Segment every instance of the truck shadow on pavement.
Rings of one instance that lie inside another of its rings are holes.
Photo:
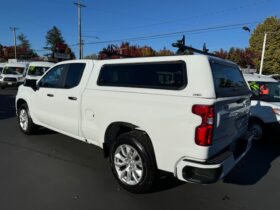
[[[224,183],[228,183],[240,185],[253,185],[260,181],[269,171],[272,165],[272,162],[279,157],[280,153],[280,142],[275,139],[270,135],[269,141],[261,142],[254,142],[251,149],[241,162],[224,178]]]
[[[12,95],[6,94],[8,95],[1,94],[0,97],[0,120],[6,120],[4,119],[14,118],[16,116],[15,107],[15,99],[14,95]]]

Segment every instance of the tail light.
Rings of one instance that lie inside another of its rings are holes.
[[[196,128],[195,135],[195,143],[201,146],[210,146],[212,143],[213,130],[214,114],[214,108],[213,106],[203,105],[194,105],[192,108],[192,112],[197,115],[199,115],[202,119],[201,125],[200,125]]]

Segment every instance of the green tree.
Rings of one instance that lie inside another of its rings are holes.
[[[55,52],[57,45],[58,45],[62,44],[61,45],[65,44],[65,42],[62,36],[62,34],[60,30],[55,26],[47,32],[46,37],[46,45],[45,49],[52,50],[50,51]]]
[[[29,41],[26,36],[22,33],[20,34],[19,34],[17,38],[19,41],[19,45],[17,46],[18,50],[18,58],[21,59],[27,60],[36,58],[39,56],[33,51],[35,50],[31,49],[31,45]]]
[[[47,56],[51,56],[51,58],[54,58],[55,53],[61,53],[68,54],[70,55],[70,59],[74,59],[75,57],[74,53],[72,51],[68,45],[66,44],[61,32],[55,25],[54,27],[47,32],[46,37],[46,47],[43,48],[51,51],[51,54],[47,54]]]
[[[261,55],[264,37],[264,34],[267,33],[267,42],[264,62],[263,73],[265,74],[269,74],[280,73],[280,19],[276,17],[268,17],[263,23],[259,24],[253,32],[251,37],[250,40],[250,50],[251,50],[257,55],[254,59],[254,63],[259,70],[260,66]]]
[[[19,42],[19,47],[23,48],[30,49],[30,45],[31,46],[29,41],[26,36],[22,33],[18,35],[17,39],[18,39],[20,43]]]

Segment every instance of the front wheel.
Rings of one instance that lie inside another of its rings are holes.
[[[18,123],[21,131],[26,134],[28,135],[32,134],[36,131],[37,127],[38,126],[34,124],[30,116],[29,111],[27,104],[23,104],[19,107],[18,112]]]
[[[115,177],[123,188],[131,192],[136,193],[144,193],[152,190],[155,181],[156,173],[156,168],[155,159],[151,151],[150,145],[146,143],[144,135],[136,131],[132,131],[132,132],[121,135],[114,144],[111,149],[110,154],[110,158],[111,168],[113,173]]]

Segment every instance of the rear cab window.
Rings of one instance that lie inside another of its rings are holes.
[[[157,89],[176,90],[180,90],[186,87],[187,83],[186,66],[185,62],[181,61],[173,61],[169,62],[147,63],[118,64],[105,64],[101,69],[97,84],[100,86],[113,86],[120,87],[143,88]]]
[[[210,61],[213,77],[216,95],[217,98],[224,97],[231,97],[243,95],[250,95],[251,93],[242,73],[238,67],[238,66],[231,64],[213,61]]]

